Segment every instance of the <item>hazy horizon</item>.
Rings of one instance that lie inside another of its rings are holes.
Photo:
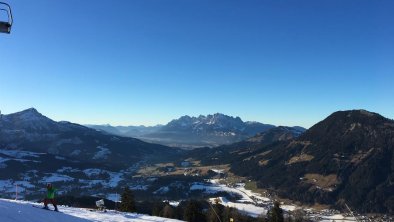
[[[167,122],[154,124],[150,125],[138,124],[126,124],[122,125],[122,124],[100,123],[84,123],[76,122],[64,119],[55,119],[48,116],[47,115],[34,107],[30,107],[25,109],[14,112],[9,113],[5,113],[1,112],[1,114],[6,115],[10,114],[27,110],[33,108],[37,110],[38,112],[47,117],[56,121],[67,121],[75,123],[82,125],[109,125],[115,127],[141,126],[150,127],[161,125],[165,125],[171,121],[177,119],[178,119],[183,116],[198,117],[201,115],[205,116],[217,114],[217,113],[226,115],[234,118],[238,117],[242,119],[242,121],[247,122],[247,121],[254,122],[259,122],[264,124],[268,124],[278,126],[291,126],[289,127],[299,126],[308,129],[317,123],[324,120],[327,117],[333,113],[335,113],[333,112],[314,123],[310,126],[294,125],[282,124],[278,124],[267,122],[263,122],[256,120],[247,120],[240,116],[236,115],[229,115],[225,113],[221,113],[219,112],[206,114],[192,115],[185,114],[169,120]],[[377,114],[379,114],[386,118],[392,119],[391,117],[387,117],[379,113]],[[347,110],[336,110],[335,112],[340,111],[349,111]],[[365,110],[367,111],[376,113],[378,112],[376,112],[369,110]],[[364,110],[362,109],[352,109],[355,110]]]

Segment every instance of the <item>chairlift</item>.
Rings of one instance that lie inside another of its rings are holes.
[[[0,20],[0,33],[3,33],[10,34],[13,21],[13,19],[10,5],[6,4],[8,3],[0,2],[0,12],[6,12],[9,20],[5,21]]]

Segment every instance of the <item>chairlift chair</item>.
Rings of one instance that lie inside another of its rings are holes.
[[[7,3],[1,2],[0,3],[0,12],[6,12],[7,14],[8,20],[6,21],[1,21],[0,19],[0,33],[3,33],[10,34],[13,21],[12,12],[11,13],[11,8]]]

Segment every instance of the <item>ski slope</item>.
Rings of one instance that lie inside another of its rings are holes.
[[[102,212],[89,211],[88,209],[67,207],[59,206],[59,212],[50,211],[32,207],[32,205],[43,206],[36,203],[3,199],[0,199],[0,214],[1,222],[35,222],[39,221],[52,222],[60,222],[58,221],[67,222],[180,222],[178,220],[156,217],[133,213],[126,213],[114,211]]]

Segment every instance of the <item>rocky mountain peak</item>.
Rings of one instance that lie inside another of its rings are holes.
[[[20,112],[14,114],[25,120],[35,120],[43,118],[44,116],[40,113],[34,108],[31,108],[24,110]]]

